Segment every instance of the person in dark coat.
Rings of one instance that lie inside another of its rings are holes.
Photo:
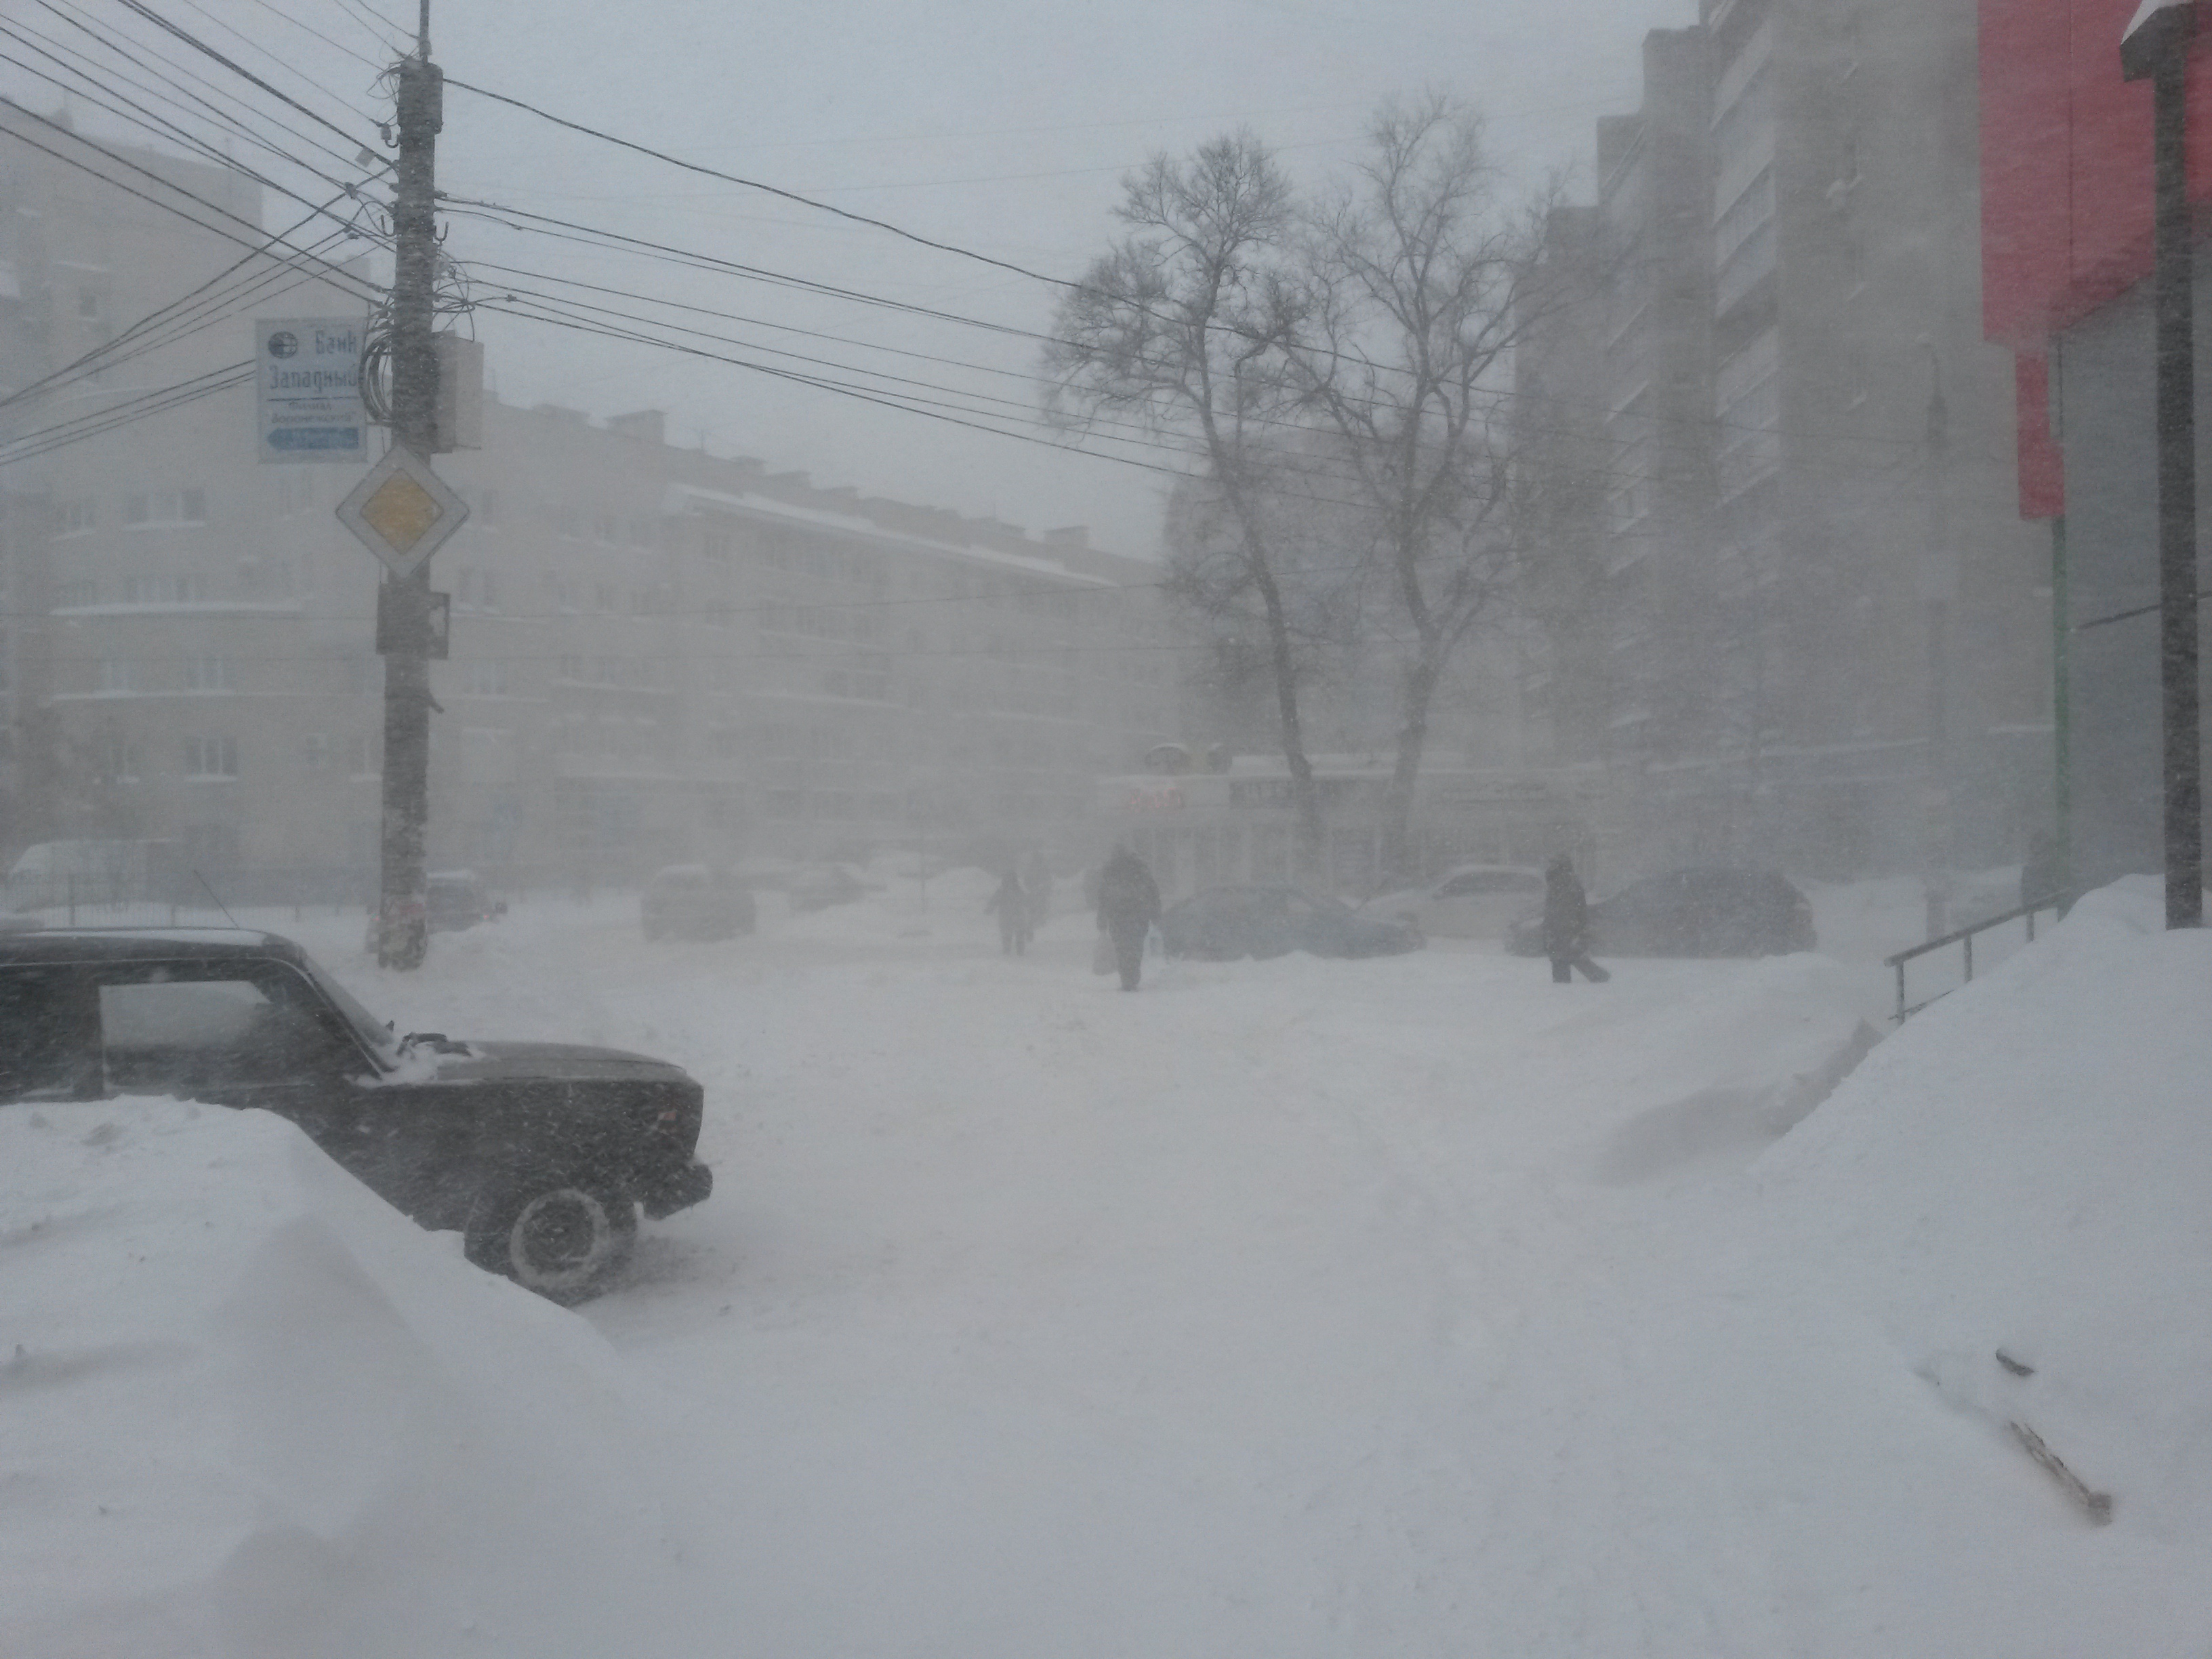
[[[1024,954],[1031,933],[1030,901],[1014,867],[1007,867],[998,887],[986,904],[986,910],[996,914],[1001,939],[1002,954]]]
[[[1589,981],[1603,982],[1610,975],[1589,957],[1589,921],[1587,896],[1570,859],[1564,854],[1553,857],[1546,872],[1546,890],[1542,913],[1542,933],[1546,955],[1550,958],[1554,983],[1571,983],[1573,971],[1578,969]]]
[[[1158,887],[1146,866],[1126,848],[1117,844],[1099,875],[1097,908],[1099,926],[1111,939],[1124,992],[1138,988],[1146,937],[1160,914],[1161,905]]]

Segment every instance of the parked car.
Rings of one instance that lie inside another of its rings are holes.
[[[181,903],[204,898],[204,891],[189,868],[179,842],[163,840],[70,840],[38,843],[26,848],[11,866],[4,883],[4,908],[21,912],[77,904]]]
[[[1418,925],[1402,919],[1367,918],[1334,898],[1316,898],[1288,885],[1229,885],[1205,889],[1165,910],[1158,924],[1168,955],[1218,960],[1276,957],[1299,949],[1323,957],[1360,957],[1397,954],[1421,948],[1425,941]]]
[[[862,878],[842,864],[827,863],[805,866],[792,873],[786,884],[793,910],[812,910],[849,902],[871,891],[878,890],[877,885]]]
[[[667,937],[700,940],[721,940],[752,932],[757,925],[757,908],[750,892],[722,869],[696,864],[668,866],[656,872],[647,882],[641,900],[642,931],[647,941]]]
[[[1535,867],[1468,863],[1455,867],[1431,886],[1381,895],[1359,907],[1358,915],[1385,920],[1410,919],[1429,937],[1504,939],[1514,921],[1542,898],[1544,872]]]
[[[151,1094],[270,1110],[295,1122],[340,1164],[425,1228],[462,1231],[469,1260],[555,1300],[571,1304],[597,1292],[634,1243],[639,1211],[660,1218],[708,1198],[713,1175],[695,1156],[704,1101],[701,1085],[676,1066],[635,1054],[566,1044],[456,1042],[438,1032],[396,1036],[290,940],[255,931],[213,929],[150,931],[41,930],[0,934],[0,1103]]]
[[[1675,870],[1640,880],[1590,905],[1589,946],[1595,955],[1713,957],[1765,956],[1815,949],[1816,939],[1809,902],[1799,890],[1776,872],[1751,868],[1701,866]],[[1516,955],[1544,955],[1540,913],[1515,923],[1508,945]]]
[[[471,870],[429,872],[426,879],[427,925],[429,931],[461,931],[506,914],[506,903],[492,898],[481,878]]]

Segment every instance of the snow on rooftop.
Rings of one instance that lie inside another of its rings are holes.
[[[1074,571],[1050,557],[1024,556],[970,542],[957,543],[904,531],[887,529],[863,514],[799,506],[767,495],[717,491],[687,484],[669,484],[664,491],[662,512],[672,516],[703,507],[824,529],[882,544],[954,556],[1085,586],[1113,586],[1109,580]]]

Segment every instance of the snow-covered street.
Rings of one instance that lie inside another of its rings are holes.
[[[655,1504],[668,1541],[661,1650],[812,1655],[1902,1655],[2153,1653],[2205,1636],[2208,1457],[2203,1303],[2170,1300],[2212,1253],[2182,1194],[2204,1175],[2204,1035],[2172,1017],[2212,986],[2203,939],[2157,934],[2142,894],[2100,895],[2050,945],[1917,1020],[1790,1135],[1864,1046],[1887,988],[1878,970],[1814,956],[1737,963],[1618,962],[1611,985],[1553,987],[1542,965],[1464,947],[1379,961],[1157,964],[1135,997],[1090,973],[1088,921],[1061,916],[1026,959],[1002,958],[965,890],[787,918],[732,944],[647,946],[625,906],[548,903],[448,939],[416,977],[381,976],[359,956],[356,916],[287,927],[402,1027],[608,1043],[672,1058],[705,1082],[714,1200],[647,1231],[625,1282],[583,1310],[648,1451],[638,1494],[577,1493],[578,1547]],[[2100,1095],[2025,1048],[2067,1006],[2104,1033],[2081,1065],[2113,1064],[2113,1043],[2163,1045],[2130,1087],[2133,1140],[2064,1128]],[[2094,1528],[2002,1430],[2022,1412],[2120,1501],[2114,1525]],[[457,1602],[514,1573],[558,1584],[560,1556],[492,1540],[441,1569]],[[330,1654],[430,1653],[438,1638],[406,1625],[322,1630]],[[522,1638],[486,1616],[442,1651],[545,1653],[551,1613]],[[2119,970],[2150,955],[2168,1002],[2161,1018]],[[486,1280],[525,1326],[578,1322]],[[2000,1345],[2045,1368],[2025,1383],[1994,1368]],[[576,1594],[650,1583],[602,1565]],[[2122,1174],[2172,1189],[2133,1210]],[[1911,1094],[1922,1075],[1949,1091],[1940,1109]],[[416,1236],[459,1275],[453,1241]],[[51,1504],[88,1495],[56,1471]],[[566,1446],[555,1470],[599,1467]]]

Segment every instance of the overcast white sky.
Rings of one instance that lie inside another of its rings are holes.
[[[1592,123],[1635,105],[1644,32],[1694,21],[1696,0],[1130,0],[1109,7],[986,0],[937,7],[859,0],[769,7],[696,0],[434,0],[433,54],[450,75],[719,168],[775,184],[1042,272],[1073,277],[1109,238],[1121,174],[1156,150],[1180,151],[1242,124],[1273,144],[1301,181],[1340,167],[1379,99],[1437,86],[1486,110],[1500,155],[1526,180],[1568,167],[1585,195]],[[500,395],[514,403],[560,402],[600,415],[649,406],[670,410],[672,438],[810,471],[817,481],[1006,517],[1032,527],[1088,523],[1100,544],[1142,555],[1154,550],[1161,477],[1137,468],[970,429],[721,364],[479,313]],[[1056,295],[1047,285],[631,155],[454,89],[439,155],[441,189],[1016,330],[1047,327]],[[476,271],[480,298],[562,276],[731,314],[650,313],[727,337],[703,349],[859,382],[864,368],[929,383],[883,390],[957,404],[985,420],[1032,431],[1034,341],[455,218],[448,246]],[[394,43],[412,31],[412,0],[149,0],[155,8],[364,138],[389,104],[373,88],[376,17]],[[170,62],[191,56],[109,0],[61,0],[98,27],[151,41]],[[274,112],[276,104],[201,59],[195,65]],[[568,298],[647,314],[630,300],[569,289]],[[768,355],[767,347],[833,361],[837,369]],[[29,20],[30,0],[7,0],[0,10]]]

